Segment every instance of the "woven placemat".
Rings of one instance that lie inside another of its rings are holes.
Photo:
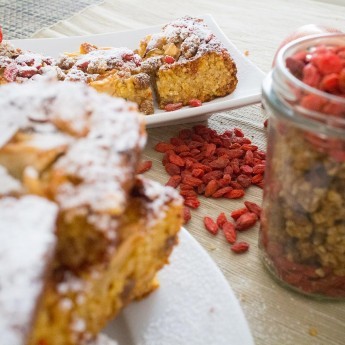
[[[91,5],[97,4],[102,2],[102,0],[60,0],[56,1],[38,0],[0,0],[0,24],[3,29],[5,39],[27,38],[33,35],[36,31],[45,27],[50,26],[61,20],[65,19],[82,10]]]

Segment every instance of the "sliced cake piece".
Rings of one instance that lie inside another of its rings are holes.
[[[59,203],[59,254],[63,263],[76,270],[80,265],[85,265],[110,258],[116,246],[118,222],[112,218],[122,215],[127,206],[129,193],[134,184],[134,178],[140,154],[146,140],[143,117],[138,113],[136,104],[101,94],[81,83],[38,82],[22,85],[13,83],[0,87],[0,107],[3,111],[0,116],[0,132],[12,133],[0,146],[0,162],[11,175],[15,176],[23,182],[26,192],[41,195]]]
[[[191,99],[197,99],[203,102],[232,93],[235,89],[237,84],[237,68],[228,51],[220,41],[210,30],[202,19],[185,16],[164,26],[162,32],[147,36],[141,43],[137,53],[145,60],[141,65],[142,71],[149,73],[155,86],[159,107],[164,109],[166,105],[181,103],[186,106]]]
[[[106,93],[112,96],[120,97],[134,102],[138,104],[139,110],[145,114],[152,114],[154,110],[153,105],[153,99],[149,76],[145,73],[142,73],[139,67],[141,63],[141,57],[128,48],[100,48],[84,42],[80,47],[80,51],[77,53],[66,54],[60,57],[58,64],[67,74],[65,80],[86,82],[98,91]]]
[[[55,231],[55,226],[58,209],[56,205],[45,199],[35,196],[25,196],[18,199],[11,197],[0,198],[0,287],[0,334],[1,344],[12,345],[22,345],[27,344],[27,339],[30,335],[35,324],[37,311],[42,304],[41,301],[47,287],[47,282],[55,253],[56,242]]]
[[[173,247],[178,241],[177,237],[182,221],[182,202],[177,192],[169,187],[164,187],[155,182],[138,178],[135,186],[132,191],[129,203],[117,233],[118,243],[110,261],[92,265],[74,272],[63,268],[56,270],[51,280],[42,304],[38,312],[34,335],[29,345],[47,344],[52,345],[72,345],[91,339],[128,303],[134,299],[143,297],[157,287],[156,273],[167,262]]]

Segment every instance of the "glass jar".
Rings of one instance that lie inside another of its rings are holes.
[[[297,40],[287,45],[279,52],[274,70],[265,78],[263,85],[263,104],[269,116],[267,164],[266,166],[264,195],[259,244],[263,260],[267,268],[282,283],[302,293],[316,297],[345,299],[345,97],[325,92],[308,85],[291,73],[287,66],[295,62],[290,59],[298,54],[310,53],[323,47],[345,47],[345,34],[326,34]]]

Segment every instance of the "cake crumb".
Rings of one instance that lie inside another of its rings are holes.
[[[244,53],[245,56],[249,56],[249,51],[247,50],[245,50]]]
[[[309,335],[312,336],[316,336],[318,335],[318,331],[316,327],[310,327],[309,330]]]

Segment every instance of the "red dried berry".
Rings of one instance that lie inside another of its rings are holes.
[[[194,209],[199,207],[200,205],[200,201],[195,197],[189,197],[184,200],[184,205]]]
[[[227,220],[226,216],[224,212],[223,212],[219,214],[216,221],[219,228],[223,228],[224,223],[228,222],[227,221]]]
[[[151,169],[152,165],[152,161],[148,160],[149,161],[144,161],[140,163],[137,169],[137,173],[140,174],[144,173],[149,170]]]
[[[188,146],[184,144],[183,145],[179,145],[174,147],[174,152],[178,154],[185,152],[189,152],[190,150]]]
[[[231,250],[235,253],[238,254],[246,252],[249,248],[249,244],[246,242],[239,242],[231,246]]]
[[[218,227],[216,223],[214,222],[212,218],[208,217],[204,217],[204,225],[205,227],[211,234],[216,235],[218,232]]]
[[[174,63],[175,61],[174,57],[167,55],[164,57],[164,62],[170,64]]]
[[[14,64],[9,64],[5,69],[3,73],[3,77],[9,82],[13,82],[15,81],[17,76],[19,72],[19,71],[16,65]]]
[[[224,234],[227,241],[232,244],[236,242],[237,235],[234,224],[230,222],[225,222],[222,229]]]
[[[321,75],[318,70],[315,66],[311,64],[307,64],[303,69],[303,74],[302,81],[306,84],[312,87],[318,87],[319,84],[321,79]]]
[[[235,199],[243,197],[245,193],[243,190],[235,189],[233,189],[233,190],[225,194],[224,197],[230,199]]]
[[[175,175],[179,175],[180,173],[180,168],[176,165],[172,163],[166,163],[165,165],[165,169],[168,174],[172,176]]]
[[[190,221],[191,217],[191,212],[189,207],[183,207],[183,216],[184,224],[186,224]]]
[[[168,112],[177,110],[183,107],[183,104],[181,103],[173,103],[165,105],[164,110]]]
[[[184,167],[185,165],[185,160],[180,157],[174,153],[169,154],[169,158],[168,156],[170,162],[180,167]]]
[[[171,144],[163,142],[160,142],[155,145],[155,149],[157,152],[164,153],[170,150],[173,150],[174,148],[175,147]]]
[[[223,196],[227,193],[231,191],[232,191],[232,187],[225,187],[218,189],[214,194],[213,192],[212,197],[215,198],[219,198]]]
[[[260,219],[261,213],[262,210],[260,206],[253,202],[247,201],[243,202],[248,210],[249,211],[256,214],[259,219]]]
[[[249,211],[248,210],[247,208],[240,208],[242,209],[237,209],[231,212],[231,214],[230,214],[233,219],[236,220],[241,216]]]
[[[246,175],[242,174],[238,176],[236,180],[240,185],[240,186],[244,188],[247,188],[251,185],[252,181],[251,177],[250,177]]]
[[[202,104],[201,100],[197,99],[192,99],[189,101],[189,105],[192,107],[198,107],[202,105]]]
[[[257,174],[256,176],[255,174],[252,178],[252,184],[257,184],[261,182],[262,180],[263,182],[263,175],[261,174]]]
[[[181,138],[177,137],[174,137],[170,139],[170,143],[175,146],[183,145],[185,144],[183,140]]]
[[[203,181],[201,179],[194,177],[190,175],[187,175],[182,178],[183,183],[194,187],[197,187],[203,183]]]
[[[197,197],[197,193],[193,190],[181,190],[180,193],[180,195],[186,198],[189,197]]]
[[[253,174],[263,174],[265,170],[265,165],[263,164],[258,164],[254,166],[253,169]]]
[[[205,194],[205,197],[209,197],[213,195],[217,190],[219,188],[218,183],[216,180],[210,180],[206,186],[204,194]]]
[[[229,164],[229,160],[226,156],[222,156],[217,159],[210,162],[209,166],[215,169],[223,169]]]
[[[166,184],[166,186],[170,186],[171,187],[176,188],[178,187],[180,183],[182,178],[181,177],[180,175],[173,175],[173,177],[172,175]]]
[[[246,151],[244,158],[244,163],[247,165],[253,165],[253,163],[254,155],[252,151]]]
[[[206,150],[205,151],[205,155],[206,157],[210,157],[210,156],[214,155],[215,152],[217,147],[216,146],[214,143],[209,143],[205,145]]]
[[[241,231],[247,230],[248,229],[257,223],[258,217],[255,213],[249,212],[247,212],[239,217],[236,221],[236,230]]]
[[[317,53],[313,54],[311,62],[316,66],[322,74],[338,73],[342,70],[343,66],[342,60],[339,56],[328,50],[327,52],[323,53]]]
[[[216,170],[205,174],[202,179],[205,184],[207,184],[212,180],[217,180],[221,178],[222,178],[223,174],[221,171],[217,170]]]
[[[239,128],[234,128],[234,133],[236,137],[244,137],[244,135],[243,131]]]
[[[190,138],[192,134],[192,130],[188,129],[182,129],[179,133],[179,137],[180,139],[185,140]]]

